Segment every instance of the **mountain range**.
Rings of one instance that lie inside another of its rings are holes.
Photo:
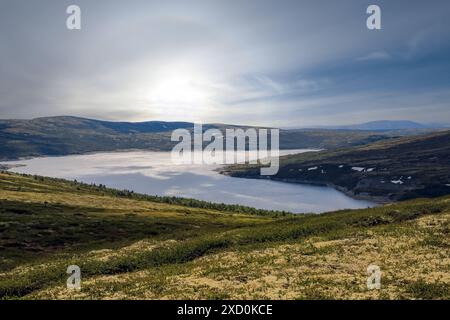
[[[54,156],[133,149],[157,151],[170,151],[176,143],[171,141],[171,134],[173,130],[178,128],[193,129],[193,123],[187,122],[167,122],[159,121],[137,122],[114,122],[67,116],[38,118],[29,120],[0,120],[0,160],[12,160],[25,157],[48,156]],[[405,134],[409,134],[412,132],[386,131],[311,129],[298,129],[288,130],[282,129],[280,133],[280,149],[323,148],[329,149],[361,145]],[[249,128],[249,126],[244,126],[221,124],[203,124],[203,129],[216,128],[222,130],[226,128]]]
[[[351,130],[364,130],[375,131],[398,130],[426,130],[439,129],[450,128],[450,124],[438,123],[421,123],[413,121],[407,120],[379,120],[356,124],[344,125],[332,126],[316,126],[312,128],[330,129]]]

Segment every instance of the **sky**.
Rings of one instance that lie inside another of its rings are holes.
[[[49,116],[70,115],[116,121],[145,121],[150,120],[212,122],[289,127],[350,124],[382,119],[393,120],[403,119],[429,123],[450,123],[450,1],[382,0],[272,0],[167,0],[161,1],[145,0],[70,0],[0,0],[0,118],[29,118]],[[73,3],[81,8],[81,30],[67,30],[67,7]],[[381,30],[368,30],[366,8],[374,3],[381,8]]]

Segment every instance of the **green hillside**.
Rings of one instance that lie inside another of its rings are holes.
[[[3,172],[0,177],[0,299],[199,299],[234,298],[257,299],[400,299],[450,299],[449,239],[450,196],[430,200],[420,199],[364,210],[345,210],[319,215],[294,215],[221,205],[170,198],[147,197],[130,192],[114,190],[67,181],[33,176],[24,176]],[[74,264],[80,266],[82,274],[82,291],[71,291],[66,288],[67,266]],[[366,286],[368,264],[378,264],[382,271],[382,290],[368,290]]]
[[[354,197],[374,199],[382,201],[402,200],[420,197],[430,197],[450,194],[450,130],[418,136],[406,137],[381,141],[363,146],[343,149],[301,154],[281,157],[279,174],[268,178],[296,183],[309,183],[330,185]],[[253,166],[238,165],[225,168],[223,173],[238,177],[260,178],[259,167]]]

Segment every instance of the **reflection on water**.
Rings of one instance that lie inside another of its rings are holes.
[[[133,151],[57,157],[48,157],[10,162],[8,164],[23,164],[27,166],[17,167],[11,170],[15,172],[78,180],[83,182],[101,184],[114,188],[132,190],[136,192],[154,195],[162,195],[186,197],[215,202],[231,204],[239,204],[263,209],[282,210],[294,212],[313,212],[317,213],[346,208],[362,208],[374,205],[370,202],[355,200],[329,187],[314,186],[291,184],[266,180],[253,180],[223,176],[213,170],[219,166],[211,165],[201,165],[173,164],[170,159],[170,152],[161,152]],[[309,150],[280,151],[281,154],[305,152]]]

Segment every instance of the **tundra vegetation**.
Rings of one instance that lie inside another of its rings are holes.
[[[450,131],[446,130],[417,136],[404,137],[380,141],[362,146],[285,156],[280,158],[279,170],[277,174],[268,178],[287,182],[330,185],[354,197],[363,198],[385,202],[410,199],[421,197],[435,197],[450,194]],[[254,178],[261,178],[258,166],[246,165],[236,165],[223,168],[222,173],[237,177]]]
[[[194,200],[148,196],[70,181],[2,172],[0,176],[0,298],[7,299],[250,299],[450,299],[450,245],[449,238],[450,196],[428,199],[416,199],[369,209],[345,210],[318,215],[309,214],[299,215],[208,203]],[[81,290],[68,290],[66,286],[68,265],[80,265],[82,277]],[[381,266],[381,290],[367,290],[367,269],[369,264]]]

